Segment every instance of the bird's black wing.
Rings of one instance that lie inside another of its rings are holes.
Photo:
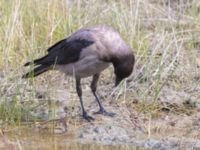
[[[66,43],[67,39],[62,39],[64,40],[59,41],[52,46],[47,49],[48,53],[49,52],[56,49],[60,49],[66,45]]]
[[[65,39],[58,42],[54,45],[49,48],[48,50],[48,54],[45,56],[41,58],[35,60],[32,62],[36,65],[47,65],[62,64],[66,64],[77,61],[79,59],[80,53],[82,50],[82,49],[87,47],[94,43],[95,42],[83,39],[78,39],[70,41],[69,41]],[[30,62],[29,62],[24,65],[26,66],[30,64]]]

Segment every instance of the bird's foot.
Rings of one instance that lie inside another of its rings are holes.
[[[106,116],[114,117],[116,114],[111,112],[107,112],[105,109],[101,109],[98,111],[93,113],[96,114],[100,114]]]
[[[96,120],[95,119],[87,114],[85,111],[82,116],[83,118],[89,122],[92,121]]]

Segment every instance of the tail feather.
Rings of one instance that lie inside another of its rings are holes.
[[[23,65],[26,66],[27,66],[31,64],[33,62],[28,62]]]
[[[24,64],[24,66],[28,66],[32,64],[37,65],[41,63],[41,62],[49,55],[45,56],[41,58],[37,59],[32,62],[28,62]]]
[[[35,68],[31,71],[23,75],[22,78],[26,78],[33,77],[37,76],[49,70],[51,66],[43,65],[41,65]]]

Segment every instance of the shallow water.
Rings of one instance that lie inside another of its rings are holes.
[[[75,136],[74,138],[73,135],[67,134],[53,134],[48,131],[49,132],[43,131],[26,129],[17,129],[17,130],[3,134],[1,134],[0,141],[0,150],[2,149],[7,150],[22,150],[41,150],[39,149],[46,150],[137,150],[135,149],[140,150],[141,148],[124,145],[117,146],[111,145],[103,145],[99,143],[95,143],[91,141],[85,142],[79,140],[79,141],[75,140]]]

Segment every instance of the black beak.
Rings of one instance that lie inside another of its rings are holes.
[[[116,77],[115,83],[115,87],[117,87],[120,83],[122,80],[122,79]]]

